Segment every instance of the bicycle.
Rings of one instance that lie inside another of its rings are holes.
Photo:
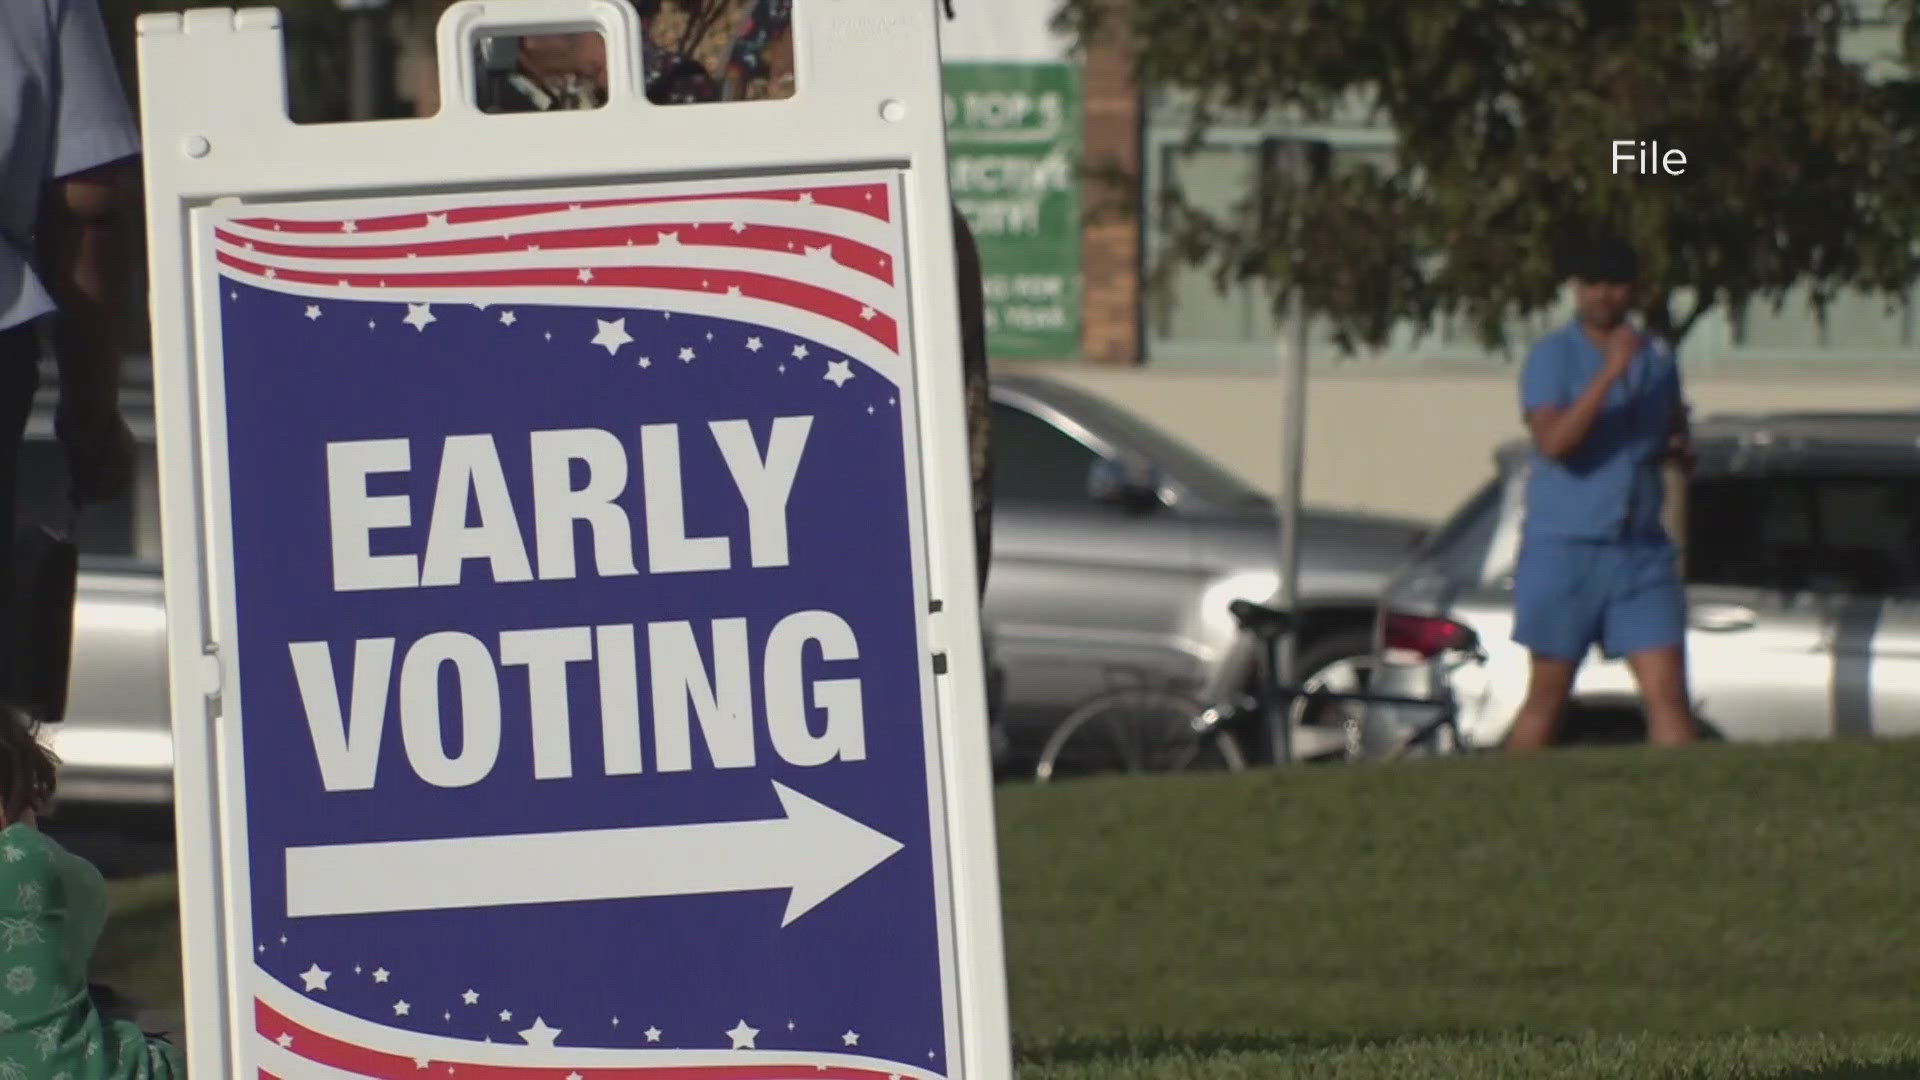
[[[1277,677],[1279,642],[1292,626],[1292,615],[1263,604],[1238,599],[1228,606],[1241,631],[1259,647],[1253,694],[1211,705],[1189,694],[1167,687],[1132,687],[1103,693],[1080,705],[1054,728],[1039,756],[1034,779],[1043,783],[1089,760],[1118,760],[1128,772],[1163,772],[1207,769],[1236,772],[1246,769],[1249,758],[1234,732],[1246,728],[1264,732],[1271,718],[1284,724],[1281,756],[1288,761],[1300,759],[1296,738],[1304,734],[1315,740],[1307,759],[1336,758],[1350,762],[1368,759],[1401,760],[1417,746],[1430,745],[1437,753],[1469,748],[1458,724],[1458,703],[1452,691],[1451,671],[1469,662],[1485,663],[1487,654],[1470,631],[1437,659],[1440,693],[1427,698],[1378,693],[1335,691],[1309,685],[1282,687]],[[1369,744],[1367,711],[1382,706],[1432,711],[1434,715],[1375,755]],[[1308,711],[1330,703],[1346,706],[1336,731]]]

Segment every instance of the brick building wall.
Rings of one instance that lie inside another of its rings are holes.
[[[1083,303],[1082,360],[1103,367],[1135,367],[1141,360],[1141,238],[1138,214],[1103,175],[1118,170],[1137,177],[1140,167],[1142,104],[1124,44],[1108,36],[1087,45],[1082,76],[1084,107],[1084,156],[1083,205],[1089,215],[1082,242]]]

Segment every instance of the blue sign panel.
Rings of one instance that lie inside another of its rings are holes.
[[[228,211],[203,236],[217,266],[236,683],[228,707],[239,770],[253,967],[241,973],[256,1012],[247,1070],[275,1076],[696,1077],[943,1077],[952,1043],[952,970],[926,643],[897,191],[890,174],[858,174],[792,184],[626,188],[553,198],[453,197]]]

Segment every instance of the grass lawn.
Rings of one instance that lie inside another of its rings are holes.
[[[1832,1080],[1920,1076],[1920,742],[1783,747],[1572,751],[1522,761],[1488,758],[1383,767],[1107,780],[1002,789],[999,804],[1011,987],[1022,1080],[1325,1077],[1395,1080],[1575,1077],[1644,1080]],[[122,883],[98,973],[158,1000],[176,999],[170,882],[163,878]]]

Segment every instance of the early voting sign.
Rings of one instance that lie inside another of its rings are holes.
[[[656,109],[640,99],[632,9],[615,1],[468,2],[441,24],[444,114],[422,121],[300,129],[285,121],[278,22],[270,9],[151,16],[141,21],[189,1026],[195,1075],[265,1077],[871,1079],[1009,1076],[934,5],[852,0],[800,6],[801,92],[791,103]],[[586,28],[608,35],[613,101],[594,113],[491,118],[464,106],[473,37],[486,31]]]

